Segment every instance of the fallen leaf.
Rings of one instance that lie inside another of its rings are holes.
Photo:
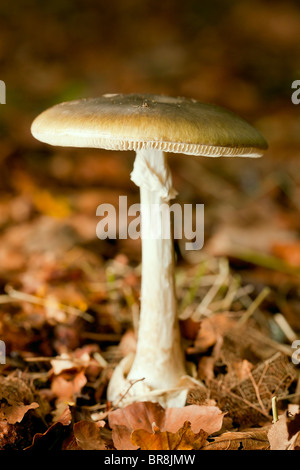
[[[173,432],[176,432],[179,428],[180,423],[187,421],[190,421],[191,429],[196,434],[201,428],[209,435],[215,433],[221,429],[224,414],[217,406],[206,406],[190,405],[182,408],[168,408],[165,413],[165,417],[163,429]]]
[[[269,441],[267,435],[267,429],[254,429],[250,431],[238,432],[227,432],[218,437],[212,438],[203,446],[201,450],[266,450],[270,448]]]
[[[50,361],[53,371],[54,375],[58,375],[62,372],[71,369],[78,369],[83,367],[87,367],[90,361],[90,357],[88,353],[86,352],[85,352],[78,358],[73,355],[65,353],[62,353],[59,357],[55,358]]]
[[[19,445],[28,446],[32,440],[33,435],[39,430],[45,428],[41,415],[45,414],[47,406],[44,410],[44,401],[37,397],[37,394],[33,387],[26,380],[21,377],[17,377],[13,375],[0,377],[0,449],[7,449],[14,448]],[[39,408],[38,414],[29,412]]]
[[[0,400],[4,400],[11,405],[18,403],[28,404],[34,401],[34,397],[33,392],[31,388],[26,381],[21,378],[12,375],[5,377],[0,377]]]
[[[34,395],[32,390],[24,380],[20,378],[12,376],[0,377],[0,420],[6,420],[10,424],[20,423],[24,417],[25,414],[31,409],[35,409],[39,407],[39,404],[34,399]]]
[[[74,374],[66,375],[65,376],[61,375],[54,377],[52,381],[51,388],[54,394],[61,400],[68,400],[72,401],[80,392],[87,382],[87,379],[83,371],[79,372]]]
[[[152,423],[154,422],[161,428],[162,428],[165,412],[164,408],[157,403],[145,402],[138,402],[113,411],[109,413],[108,417],[109,425],[112,430],[112,436],[115,447],[119,450],[132,450],[137,448],[132,443],[130,438],[133,431],[137,429],[143,429],[152,432]]]
[[[69,432],[69,426],[72,420],[70,408],[68,406],[64,411],[59,419],[53,424],[43,433],[37,433],[34,437],[31,445],[23,450],[60,450],[62,444],[66,437]]]
[[[165,410],[162,406],[157,403],[145,402],[137,402],[120,409],[110,412],[108,416],[109,425],[112,430],[112,436],[115,447],[119,450],[125,449],[128,450],[136,449],[131,440],[131,434],[136,430],[143,430],[152,433],[152,428],[153,422],[162,432],[166,431],[175,433],[183,426],[186,421],[190,421],[190,428],[193,433],[198,433],[202,429],[209,435],[221,429],[224,415],[218,407],[214,406],[207,406],[191,405],[180,408],[169,408]]]
[[[273,395],[275,389],[277,394],[283,396],[288,393],[288,388],[295,379],[296,375],[295,371],[288,358],[281,353],[277,353],[265,361],[261,362],[249,372],[248,377],[242,380],[238,380],[236,373],[232,374],[227,373],[224,377],[219,377],[210,381],[211,397],[215,399],[219,407],[228,411],[228,414],[233,420],[237,424],[249,427],[261,421],[269,421]],[[231,368],[233,364],[231,361]]]
[[[0,420],[5,420],[10,424],[20,423],[24,417],[25,414],[31,409],[35,409],[39,407],[39,403],[34,402],[29,405],[24,405],[21,403],[17,403],[11,406],[9,405],[2,404],[0,410]]]
[[[299,447],[300,435],[300,413],[291,416],[286,412],[279,417],[278,421],[272,424],[268,434],[268,438],[270,443],[271,450],[294,450]]]
[[[91,421],[82,420],[74,424],[73,429],[75,438],[78,445],[82,450],[105,450],[112,447],[112,442],[109,431],[107,429],[103,429],[102,426],[103,423],[95,423]]]
[[[63,441],[61,448],[61,450],[82,450],[77,443],[75,436],[73,434],[69,436]]]
[[[133,444],[142,450],[199,450],[205,442],[208,434],[201,429],[198,433],[192,433],[190,422],[186,421],[180,429],[175,433],[167,431],[162,432],[156,429],[155,431],[151,433],[143,429],[139,429],[133,432],[131,436],[131,440]]]
[[[34,436],[32,444],[23,450],[48,450],[46,451],[53,450],[60,450],[61,445],[66,436],[68,432],[68,427],[65,427],[61,422],[57,422],[50,426],[45,433],[38,433]]]

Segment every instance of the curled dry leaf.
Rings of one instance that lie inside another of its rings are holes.
[[[224,415],[219,408],[212,406],[205,406],[191,405],[181,408],[168,408],[166,410],[157,403],[145,402],[138,402],[127,406],[127,407],[110,412],[108,417],[109,421],[109,425],[112,430],[112,436],[115,447],[119,450],[130,450],[138,448],[131,440],[131,434],[136,430],[144,430],[151,434],[153,423],[159,428],[161,432],[167,431],[175,434],[187,421],[190,422],[190,428],[193,433],[199,433],[201,429],[209,435],[221,430]]]
[[[25,414],[31,409],[35,409],[39,407],[39,403],[34,402],[29,405],[24,405],[21,403],[17,403],[11,406],[2,404],[0,408],[0,420],[6,420],[9,424],[13,424],[20,423],[24,417]]]
[[[69,432],[69,426],[72,420],[71,412],[68,406],[64,411],[59,419],[53,424],[49,427],[45,433],[37,433],[34,437],[31,445],[23,450],[60,450],[63,442]]]
[[[131,440],[133,444],[142,450],[199,450],[205,442],[208,435],[206,432],[201,429],[198,433],[194,433],[191,429],[191,422],[186,421],[180,429],[175,433],[167,431],[161,431],[156,427],[154,432],[151,433],[148,431],[141,429],[134,431],[131,436]]]
[[[7,423],[12,424],[20,423],[24,417],[25,414],[31,409],[35,409],[39,407],[38,403],[34,401],[34,396],[33,392],[27,383],[22,379],[17,377],[9,376],[7,377],[0,377],[0,420],[5,420]]]
[[[0,377],[0,400],[5,400],[11,405],[18,403],[31,403],[34,399],[33,391],[24,379],[17,377],[11,375],[6,377]]]
[[[37,429],[44,428],[42,420],[40,418],[44,411],[42,406],[39,413],[29,413],[29,411],[37,409],[43,403],[40,399],[38,404],[35,400],[36,392],[23,378],[10,375],[6,377],[0,377],[0,449],[13,449],[20,445],[26,446],[30,444],[33,436]]]

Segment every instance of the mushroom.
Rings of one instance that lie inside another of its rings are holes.
[[[167,162],[165,152],[214,157],[227,156],[259,157],[268,146],[260,133],[249,124],[230,111],[213,105],[201,103],[193,99],[179,98],[147,94],[108,94],[101,97],[61,103],[45,111],[34,120],[31,130],[36,139],[52,145],[101,148],[109,150],[135,150],[136,156],[131,178],[140,189],[142,212],[142,222],[147,219],[153,204],[167,204],[176,194],[172,186],[172,178]],[[153,237],[143,232],[142,243],[142,276],[140,316],[136,355],[124,358],[116,368],[109,385],[107,394],[109,400],[120,405],[133,400],[153,399],[167,406],[183,406],[186,394],[177,392],[182,379],[187,373],[177,314],[174,275],[174,253],[172,238]],[[169,389],[175,393],[166,394]]]

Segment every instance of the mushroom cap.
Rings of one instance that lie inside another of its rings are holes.
[[[168,152],[207,156],[238,156],[257,157],[262,155],[267,148],[267,143],[260,133],[248,123],[232,112],[214,105],[201,103],[193,99],[147,94],[109,94],[96,98],[92,98],[66,102],[53,106],[39,115],[32,124],[31,131],[35,138],[47,144],[74,147],[85,147],[102,148],[112,150],[138,150],[144,148],[151,148]]]

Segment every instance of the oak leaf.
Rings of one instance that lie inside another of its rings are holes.
[[[190,422],[186,421],[180,429],[175,433],[167,431],[162,432],[156,428],[152,433],[141,429],[134,431],[131,436],[131,440],[133,444],[142,450],[199,450],[205,442],[208,435],[206,432],[201,429],[198,433],[193,433]]]

